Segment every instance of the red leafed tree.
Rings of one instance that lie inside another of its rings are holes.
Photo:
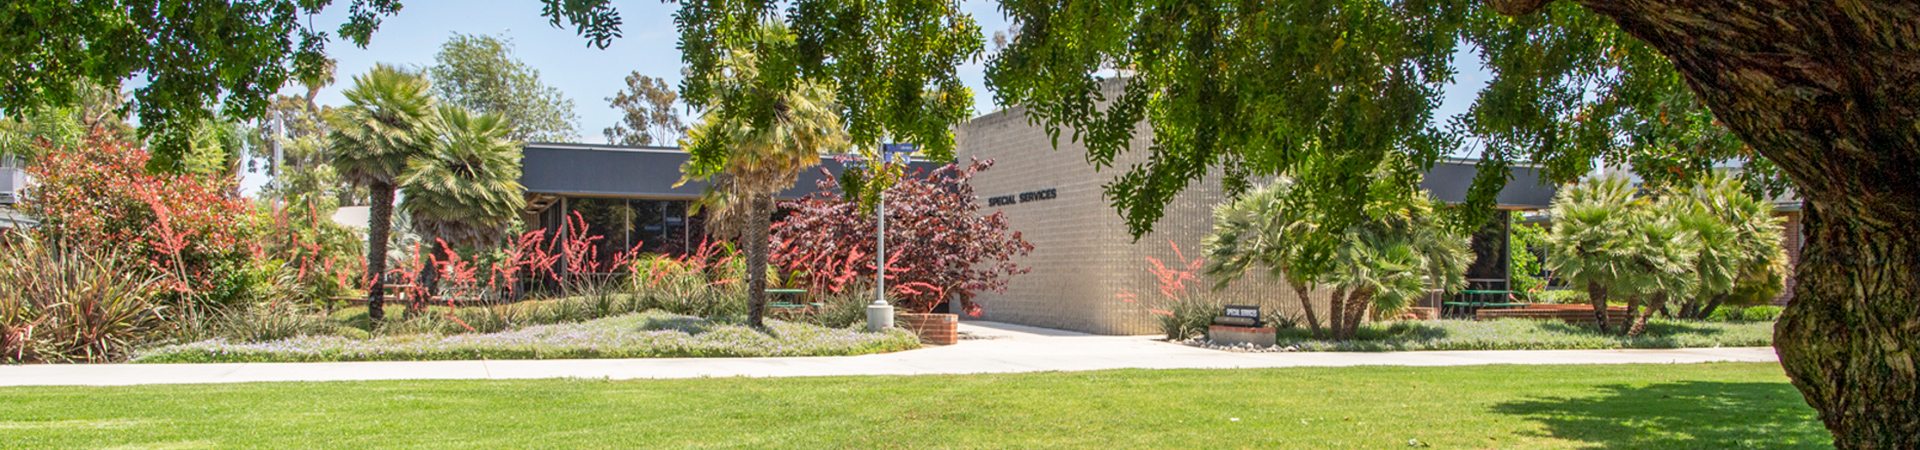
[[[1016,231],[1010,231],[1004,213],[982,214],[969,181],[977,173],[991,167],[993,160],[976,160],[965,166],[949,164],[931,172],[904,177],[885,192],[889,291],[905,311],[928,312],[946,298],[970,314],[979,315],[979,306],[969,300],[979,291],[1003,290],[1010,277],[1029,271],[1011,260],[1029,253],[1033,247]],[[780,204],[793,212],[774,227],[771,259],[809,289],[837,294],[855,286],[870,287],[875,271],[875,219],[872,212],[840,193],[834,177],[826,177],[813,195]]]
[[[36,179],[22,203],[23,209],[41,221],[40,233],[58,246],[84,251],[104,250],[134,259],[161,277],[169,288],[180,293],[202,293],[216,289],[221,277],[210,274],[225,264],[248,260],[260,250],[252,238],[251,206],[245,199],[232,195],[234,180],[216,176],[147,172],[148,151],[96,130],[80,148],[46,152],[27,169]]]

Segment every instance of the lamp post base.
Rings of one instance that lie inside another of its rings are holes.
[[[894,309],[891,305],[883,301],[877,300],[866,307],[867,321],[867,329],[871,332],[875,332],[893,327]]]

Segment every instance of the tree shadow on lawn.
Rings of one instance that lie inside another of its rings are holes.
[[[745,325],[728,319],[714,319],[685,316],[678,316],[665,318],[648,318],[638,327],[644,331],[656,331],[667,330],[678,331],[692,336],[696,336],[713,331],[717,327],[725,325]],[[781,337],[769,327],[745,327],[748,329],[776,339]]]
[[[1605,392],[1589,397],[1538,397],[1493,405],[1493,413],[1521,416],[1544,424],[1544,436],[1593,444],[1585,448],[1622,449],[1832,448],[1831,437],[1798,391],[1786,383],[1740,383],[1690,381],[1654,384],[1641,387],[1617,384],[1597,387]]]
[[[702,318],[694,317],[679,316],[666,318],[648,318],[640,325],[641,330],[649,331],[672,330],[695,336],[712,331],[715,325],[712,321]]]
[[[1725,330],[1708,325],[1692,323],[1663,320],[1654,321],[1650,320],[1646,326],[1643,338],[1661,338],[1687,334],[1706,336],[1722,334]],[[1541,328],[1545,330],[1570,334],[1602,335],[1596,326],[1589,324],[1571,324],[1560,321],[1543,321]],[[1618,328],[1611,328],[1607,335],[1617,336]]]

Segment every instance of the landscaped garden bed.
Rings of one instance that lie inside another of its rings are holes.
[[[836,329],[800,323],[769,321],[766,330],[757,330],[733,320],[709,320],[654,310],[580,322],[533,326],[492,333],[447,334],[425,333],[358,338],[335,336],[303,336],[264,342],[235,342],[219,339],[162,347],[139,353],[133,363],[375,361],[493,359],[579,359],[602,358],[812,356],[849,355],[896,351],[918,348],[917,339],[909,332],[898,330],[872,334],[855,328]]]
[[[1734,347],[1772,346],[1773,322],[1716,322],[1655,319],[1649,320],[1645,334],[1631,337],[1612,333],[1602,334],[1590,324],[1575,325],[1556,320],[1526,320],[1522,319],[1478,321],[1456,320],[1410,321],[1365,324],[1360,327],[1353,340],[1314,340],[1306,329],[1286,328],[1278,331],[1277,343],[1274,347],[1216,346],[1202,337],[1181,341],[1189,345],[1237,351],[1405,351],[1428,350],[1519,350]]]

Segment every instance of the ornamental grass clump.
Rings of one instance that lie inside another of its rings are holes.
[[[52,250],[29,238],[18,235],[0,238],[0,362],[102,362],[118,360],[136,345],[165,338],[174,329],[166,319],[170,309],[152,300],[158,289],[158,278],[122,265],[122,258],[100,257],[85,252]]]

